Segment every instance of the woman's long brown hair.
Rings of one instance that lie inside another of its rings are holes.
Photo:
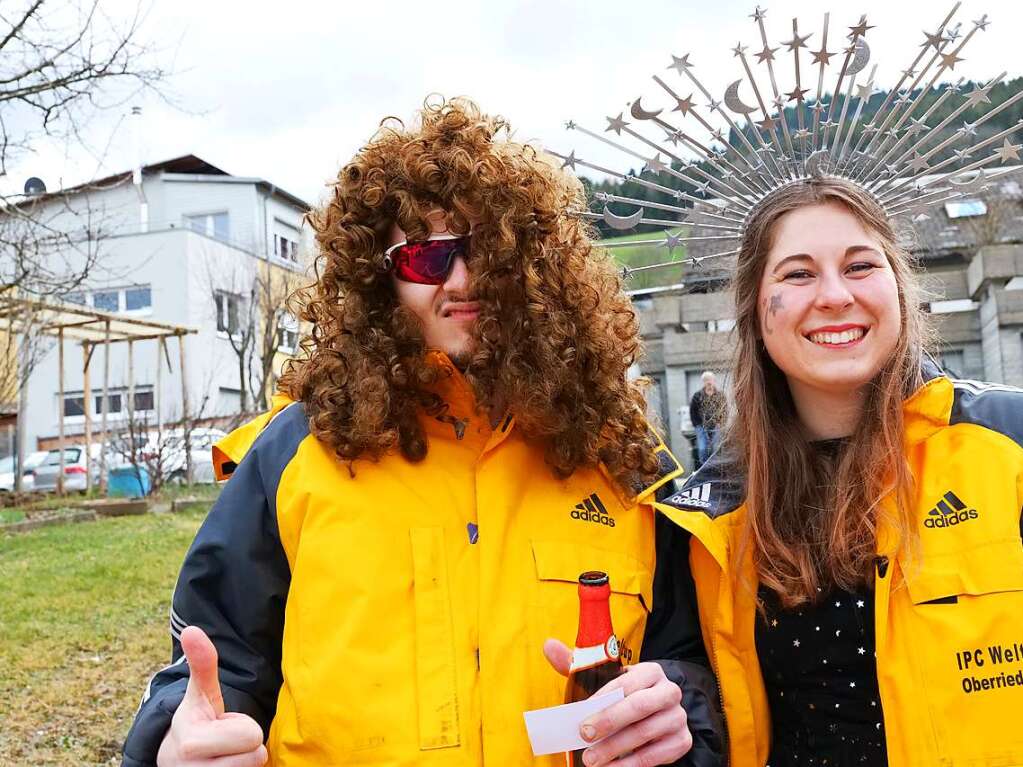
[[[750,217],[738,258],[735,288],[738,345],[733,369],[736,415],[729,437],[745,467],[748,517],[745,546],[752,545],[760,582],[777,593],[783,604],[790,607],[813,601],[833,587],[849,590],[870,583],[882,497],[894,491],[898,510],[889,521],[898,535],[905,537],[908,531],[908,512],[913,482],[903,451],[903,402],[922,382],[920,364],[928,333],[919,305],[918,288],[908,254],[898,246],[891,222],[877,203],[865,191],[842,179],[822,178],[795,183],[772,193]],[[827,203],[841,204],[880,239],[898,287],[902,331],[892,355],[869,385],[859,425],[832,459],[813,447],[800,424],[785,376],[769,357],[761,337],[759,285],[779,218],[799,207]]]
[[[572,213],[587,207],[581,184],[541,151],[500,136],[510,130],[503,118],[486,116],[468,99],[428,102],[411,127],[391,118],[340,172],[327,204],[310,216],[319,249],[317,282],[297,295],[298,313],[312,330],[303,343],[304,356],[287,367],[279,386],[306,406],[312,432],[350,466],[358,459],[375,460],[393,450],[412,461],[422,460],[429,450],[420,414],[445,418],[445,405],[431,390],[438,371],[426,362],[426,349],[418,319],[398,302],[390,274],[383,269],[383,250],[393,221],[414,240],[430,233],[428,214],[438,209],[448,212],[450,229],[467,233],[471,219],[470,292],[482,306],[475,331],[476,347],[465,371],[482,411],[511,411],[522,434],[537,444],[554,473],[564,478],[580,467],[602,463],[626,493],[657,475],[658,464],[646,419],[642,383],[628,380],[627,371],[641,352],[638,319],[609,255],[594,248],[586,223]]]

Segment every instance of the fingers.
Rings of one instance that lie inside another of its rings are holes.
[[[572,650],[568,648],[565,644],[555,639],[549,639],[544,642],[543,650],[545,657],[555,670],[563,676],[568,676],[572,661]]]
[[[187,763],[237,755],[246,755],[259,749],[263,743],[263,734],[259,725],[249,716],[237,714],[212,721],[193,725],[183,732],[176,733],[175,753]]]
[[[204,762],[201,763],[201,767],[262,767],[268,761],[268,755],[265,746],[261,745],[256,750],[245,754],[227,756]]]
[[[206,634],[199,627],[191,626],[184,629],[181,634],[180,642],[188,663],[190,674],[184,702],[198,703],[200,699],[205,699],[213,709],[213,715],[218,716],[224,713],[224,704],[219,681],[216,649]]]
[[[672,709],[663,710],[630,725],[583,752],[583,760],[587,767],[597,767],[612,763],[617,767],[621,765],[634,765],[641,767],[670,763],[679,759],[692,748],[692,738],[688,728],[685,713],[680,705]]]

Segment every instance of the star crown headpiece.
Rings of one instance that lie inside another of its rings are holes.
[[[643,162],[642,171],[621,173],[577,157],[574,149],[567,155],[551,152],[574,171],[578,165],[673,198],[674,205],[599,191],[593,198],[602,212],[584,211],[579,214],[621,232],[643,224],[666,230],[663,238],[605,244],[611,246],[661,245],[672,259],[675,249],[689,242],[709,241],[719,252],[624,270],[624,274],[736,255],[751,212],[774,191],[805,179],[829,176],[847,179],[869,192],[891,219],[900,216],[926,217],[923,209],[983,188],[990,180],[1015,168],[985,169],[993,163],[1019,159],[1019,147],[1008,138],[1023,127],[1023,121],[980,140],[976,129],[1023,98],[1022,90],[968,123],[960,115],[991,103],[989,92],[1007,76],[1005,72],[964,94],[961,81],[946,84],[928,106],[925,102],[941,78],[954,70],[966,45],[990,25],[986,14],[963,31],[963,24],[953,21],[961,5],[958,1],[933,33],[927,32],[917,55],[868,122],[860,123],[872,93],[877,66],[872,67],[864,83],[861,78],[872,57],[865,35],[872,27],[863,15],[846,36],[844,48],[832,36],[829,49],[829,15],[825,13],[818,51],[807,44],[813,34],[801,34],[797,19],[793,19],[791,39],[771,48],[765,24],[766,11],[758,6],[752,15],[763,48],[751,56],[741,43],[731,50],[745,74],[730,84],[719,101],[697,77],[690,53],[671,57],[670,74],[652,76],[671,106],[647,110],[638,98],[617,116],[609,117],[602,133],[570,121],[565,126]],[[790,54],[794,69],[794,88],[787,92],[780,91],[775,71]],[[649,178],[665,172],[693,191],[669,188]],[[751,57],[766,71],[770,90],[762,90],[751,65]],[[609,209],[611,202],[635,206],[631,214],[617,215]],[[816,77],[815,97],[808,101],[803,76]],[[744,84],[751,90],[757,106],[748,105],[738,94]],[[836,73],[830,97],[824,90],[827,68]],[[939,154],[961,140],[965,145],[943,160]],[[951,99],[949,115],[939,120],[934,115]],[[795,121],[791,127],[785,109],[795,102]],[[678,155],[679,146],[696,155],[696,161]],[[699,236],[688,236],[687,227],[698,222]],[[949,136],[946,127],[961,121],[961,126]],[[697,92],[706,102],[700,106],[693,97]],[[950,166],[972,160],[956,170]]]

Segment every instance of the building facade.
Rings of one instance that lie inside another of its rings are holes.
[[[901,223],[904,245],[916,256],[925,293],[923,307],[930,315],[936,334],[936,357],[952,376],[1023,387],[1023,168],[995,179],[986,188],[930,209],[926,218]],[[714,370],[726,391],[733,349],[734,306],[728,283],[729,266],[680,267],[675,285],[634,293],[634,303],[639,312],[647,355],[639,369],[654,382],[650,394],[651,409],[660,419],[672,447],[688,468],[692,468],[692,427],[688,417],[689,400],[701,384],[700,377],[703,370]]]
[[[270,388],[282,362],[297,346],[297,322],[285,311],[285,296],[305,280],[309,238],[302,221],[309,204],[263,179],[233,176],[191,154],[97,181],[61,194],[60,205],[85,208],[101,233],[96,242],[95,263],[84,282],[68,291],[63,300],[103,311],[193,328],[198,332],[182,337],[186,359],[188,410],[184,406],[178,348],[172,339],[163,350],[157,342],[137,342],[132,346],[133,403],[128,403],[128,349],[125,343],[111,345],[106,407],[110,432],[125,427],[130,411],[138,423],[171,423],[182,418],[211,418],[259,408],[262,388]],[[51,445],[57,434],[60,409],[64,409],[66,442],[73,445],[84,430],[85,408],[90,408],[94,432],[98,430],[103,408],[104,347],[97,347],[90,363],[91,396],[86,403],[83,392],[83,356],[81,346],[65,341],[64,401],[60,401],[56,342],[32,371],[27,397],[25,428],[31,450]],[[271,375],[261,375],[263,328],[274,328]]]

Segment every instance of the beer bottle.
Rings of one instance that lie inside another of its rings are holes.
[[[622,673],[623,669],[620,659],[618,643],[612,627],[609,602],[610,596],[609,578],[605,572],[589,571],[580,574],[578,591],[580,604],[578,628],[572,662],[566,686],[565,702],[570,703],[587,699],[607,683]],[[582,750],[566,753],[566,766],[571,767],[582,767]]]

